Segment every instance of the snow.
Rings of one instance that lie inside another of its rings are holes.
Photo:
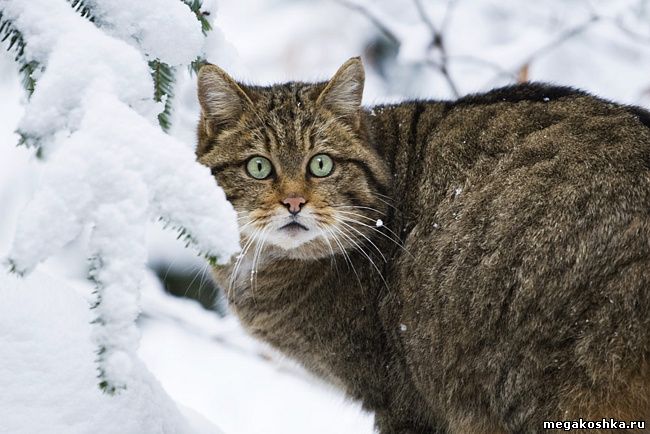
[[[90,7],[99,25],[115,37],[128,41],[137,46],[152,59],[159,59],[172,66],[186,65],[193,61],[201,51],[204,39],[196,17],[184,3],[178,0],[150,0],[144,1],[122,0],[87,0],[86,4]]]
[[[372,417],[361,412],[359,405],[345,400],[342,395],[312,378],[296,365],[246,335],[233,317],[221,319],[203,309],[195,301],[171,299],[160,291],[159,286],[153,283],[144,286],[143,299],[142,342],[139,354],[170,394],[182,405],[194,409],[219,426],[225,433],[242,434],[331,433],[372,433]]]
[[[34,6],[15,0],[6,0],[5,7],[18,29],[35,38],[42,33],[53,40],[46,44],[50,52],[27,52],[27,58],[36,60],[46,67],[19,126],[20,130],[41,147],[46,158],[41,179],[34,196],[21,215],[8,261],[12,270],[24,274],[80,236],[86,228],[91,228],[86,252],[91,259],[90,274],[98,288],[94,337],[98,347],[101,380],[109,390],[122,389],[137,380],[135,353],[139,337],[135,321],[139,313],[139,288],[147,260],[146,236],[148,222],[157,217],[180,232],[199,253],[224,263],[239,249],[236,215],[221,189],[216,187],[208,169],[197,164],[191,148],[163,133],[155,123],[156,105],[153,101],[152,82],[145,59],[137,49],[110,35],[75,13],[65,0],[36,5],[55,13],[44,16],[32,10]],[[116,6],[126,15],[117,15],[113,24],[133,19],[143,12],[140,6],[107,2],[104,7]],[[178,15],[178,8],[163,11],[172,28],[188,14]],[[48,30],[59,13],[67,27],[54,34]],[[189,36],[186,60],[190,61],[198,54]],[[163,10],[148,16],[160,27]],[[200,28],[199,22],[189,14],[195,27]],[[150,29],[139,35],[153,34]],[[137,25],[147,26],[146,20]]]
[[[91,23],[77,15],[65,0],[36,0],[32,2],[24,2],[17,0],[5,0],[3,10],[9,17],[16,16],[14,23],[30,42],[25,49],[26,60],[36,60],[47,65],[47,69],[39,78],[39,84],[26,108],[26,112],[18,127],[26,135],[39,143],[46,153],[56,140],[54,135],[65,136],[77,128],[82,116],[80,109],[82,99],[92,89],[102,89],[113,92],[123,101],[151,119],[155,118],[156,104],[150,99],[152,84],[147,65],[140,53],[124,42],[110,37],[100,31]]]
[[[126,390],[116,396],[104,395],[97,386],[96,348],[91,338],[88,323],[93,319],[87,300],[78,292],[56,277],[37,271],[24,279],[0,274],[0,341],[2,352],[0,366],[0,419],[2,423],[0,431],[13,434],[32,434],[37,432],[45,434],[130,433],[191,434],[220,434],[217,429],[189,412],[183,415],[142,363],[138,363],[132,368],[139,373]]]
[[[221,319],[193,301],[173,298],[164,294],[154,276],[147,274],[143,284],[142,316],[139,322],[144,336],[138,353],[146,365],[138,362],[134,368],[139,373],[127,389],[114,396],[103,393],[97,388],[96,349],[88,324],[94,317],[88,306],[92,298],[90,285],[83,281],[61,280],[48,271],[36,270],[25,279],[0,274],[0,346],[3,356],[0,360],[0,432],[13,434],[106,433],[141,434],[219,434],[218,426],[224,433],[243,434],[279,434],[304,432],[308,426],[311,433],[372,433],[372,418],[321,384],[312,379],[302,370],[246,335],[233,317]]]

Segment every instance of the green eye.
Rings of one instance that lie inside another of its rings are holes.
[[[318,154],[311,159],[309,163],[309,169],[312,175],[316,177],[324,177],[329,176],[333,168],[333,161],[328,155],[324,154]]]
[[[271,174],[272,170],[272,164],[268,159],[263,157],[258,156],[250,159],[246,165],[247,171],[253,178],[261,180],[267,178]]]

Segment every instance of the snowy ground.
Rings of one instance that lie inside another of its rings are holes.
[[[140,354],[150,370],[161,382],[170,395],[179,403],[198,412],[217,425],[226,433],[256,434],[315,433],[372,433],[372,420],[355,405],[346,401],[339,394],[313,379],[289,361],[281,358],[244,334],[234,318],[220,319],[200,307],[196,302],[173,299],[163,294],[154,284],[146,289],[143,303],[144,315],[141,321],[143,333]]]
[[[81,243],[73,242],[62,253],[47,261],[24,283],[0,274],[0,434],[116,432],[135,433],[159,432],[164,425],[170,432],[217,433],[217,427],[226,434],[372,433],[372,417],[331,389],[313,379],[296,366],[246,336],[233,317],[221,318],[192,301],[167,296],[152,272],[145,279],[139,325],[142,381],[115,399],[104,395],[95,387],[94,347],[87,324],[92,318],[86,307],[92,299],[85,276],[87,265]],[[544,2],[513,0],[458,1],[445,21],[446,1],[423,2],[437,27],[444,28],[452,76],[461,94],[487,89],[510,81],[526,65],[527,78],[577,86],[610,99],[650,106],[650,29],[647,24],[650,5],[645,0],[551,0]],[[362,54],[367,64],[366,104],[409,97],[448,98],[453,94],[446,80],[433,68],[421,66],[422,59],[440,61],[439,54],[426,51],[431,34],[411,2],[380,0],[354,2],[366,6],[402,43],[382,71],[370,66],[379,31],[367,16],[345,6],[346,1],[264,0],[216,0],[215,31],[208,36],[208,58],[241,79],[261,84],[290,79],[326,79],[347,58]],[[18,136],[13,133],[22,115],[24,98],[10,56],[0,54],[0,257],[7,253],[19,213],[32,193],[41,167],[28,149],[14,147]],[[149,235],[149,262],[159,265],[203,273],[205,265],[173,238],[152,224]],[[193,147],[197,107],[193,79],[185,75],[178,84],[172,136]]]

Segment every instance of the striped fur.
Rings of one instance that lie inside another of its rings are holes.
[[[542,431],[544,420],[619,418],[647,420],[650,415],[650,314],[650,115],[642,109],[615,104],[569,88],[532,84],[505,88],[455,101],[416,101],[361,110],[359,89],[364,85],[360,60],[351,58],[328,83],[290,83],[266,87],[238,85],[215,66],[203,71],[198,81],[202,111],[197,152],[199,161],[209,167],[244,220],[263,232],[284,209],[279,200],[288,193],[304,194],[311,217],[328,230],[302,243],[293,243],[288,236],[267,239],[246,227],[242,232],[243,254],[236,263],[214,269],[215,279],[227,292],[231,307],[252,334],[270,343],[375,412],[377,429],[383,434],[466,433],[530,433]],[[267,155],[278,169],[275,177],[261,182],[246,175],[244,164],[251,155]],[[305,171],[308,160],[315,152],[332,154],[336,169],[330,177],[314,179]],[[230,93],[240,99],[232,111],[210,106],[206,92]]]

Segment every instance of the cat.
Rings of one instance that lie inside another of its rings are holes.
[[[545,421],[603,420],[641,421],[650,419],[650,114],[637,107],[616,104],[571,88],[539,84],[514,85],[450,101],[417,101],[363,108],[364,69],[360,58],[351,58],[328,81],[316,83],[292,82],[265,87],[240,84],[215,65],[204,65],[197,78],[200,107],[197,160],[208,167],[238,213],[243,253],[227,265],[214,267],[214,278],[227,294],[229,305],[247,330],[333,384],[374,413],[376,428],[380,434],[469,433],[541,433]]]

